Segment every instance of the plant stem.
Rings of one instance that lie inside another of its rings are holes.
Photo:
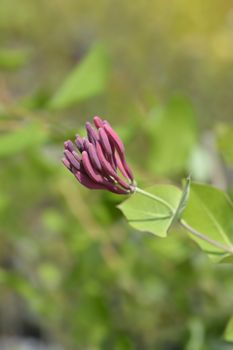
[[[197,231],[187,224],[184,220],[180,220],[179,222],[181,226],[187,230],[192,234],[199,238],[220,249],[224,251],[233,255],[233,246],[227,246],[220,243],[204,235]]]
[[[143,195],[156,201],[166,207],[169,211],[172,216],[174,213],[174,211],[171,205],[167,202],[161,198],[155,195],[145,191],[137,187],[135,187],[135,192],[139,193]]]

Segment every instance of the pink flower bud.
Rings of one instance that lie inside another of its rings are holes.
[[[98,129],[103,126],[103,120],[97,116],[96,115],[93,119],[95,125],[97,129]]]
[[[99,137],[101,145],[106,153],[109,157],[112,157],[113,153],[108,137],[105,131],[101,126],[99,129]]]
[[[86,122],[86,128],[89,141],[93,144],[95,144],[99,139],[98,133],[92,126],[89,122]]]
[[[83,151],[82,156],[82,163],[85,170],[88,176],[95,182],[101,184],[103,183],[104,179],[102,175],[97,173],[93,167],[91,163],[87,152],[85,151]]]
[[[79,151],[82,152],[83,150],[84,144],[83,146],[84,141],[82,137],[78,135],[76,135],[75,143]]]
[[[78,170],[80,169],[80,163],[73,155],[70,151],[66,150],[65,149],[64,154],[66,158],[69,162],[71,166]]]
[[[65,152],[64,153],[63,163],[73,174],[81,184],[90,189],[104,189],[117,194],[129,194],[134,192],[135,188],[133,175],[125,159],[125,151],[123,143],[120,138],[107,121],[103,121],[100,117],[95,116],[93,120],[96,128],[95,130],[89,122],[86,123],[86,127],[88,139],[84,138],[79,135],[76,136],[75,143],[80,154],[76,150],[74,144],[69,140],[64,143]],[[119,170],[122,175],[119,175]]]

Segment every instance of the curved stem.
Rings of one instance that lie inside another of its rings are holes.
[[[167,202],[161,198],[155,195],[145,191],[137,187],[135,187],[135,192],[139,193],[143,195],[156,201],[164,206],[168,209],[172,216],[173,213],[174,215],[174,211],[171,205]]]
[[[187,224],[184,220],[180,220],[179,222],[181,226],[187,230],[192,234],[199,238],[216,247],[217,248],[222,250],[233,255],[233,245],[232,247],[224,245],[208,237],[197,231]]]

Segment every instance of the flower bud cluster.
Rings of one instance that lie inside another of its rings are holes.
[[[126,194],[133,193],[135,189],[133,173],[126,162],[124,145],[120,138],[108,122],[96,116],[93,120],[95,128],[88,121],[86,124],[87,138],[76,135],[75,145],[69,140],[64,143],[64,154],[63,163],[73,174],[81,184],[90,189],[104,189],[119,194]]]

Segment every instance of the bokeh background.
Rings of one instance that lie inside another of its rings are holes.
[[[73,139],[77,132],[83,132],[83,123],[97,114],[109,120],[120,134],[126,145],[128,162],[132,165],[138,182],[143,186],[161,182],[181,185],[181,179],[191,172],[195,180],[211,183],[232,193],[233,135],[232,123],[233,99],[233,4],[231,0],[161,1],[101,0],[97,2],[86,0],[1,0],[0,9],[0,210],[0,349],[5,350],[49,350],[145,350],[231,350],[233,345],[223,340],[224,329],[233,309],[233,292],[232,265],[214,265],[202,251],[183,232],[173,231],[167,239],[159,239],[136,231],[129,227],[116,206],[124,199],[112,194],[87,190],[81,187],[61,164],[64,139]]]

